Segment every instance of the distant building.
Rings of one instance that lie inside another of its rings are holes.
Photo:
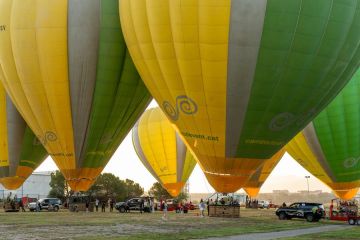
[[[289,190],[273,190],[273,193],[276,194],[289,194]]]
[[[17,195],[17,197],[23,197],[40,198],[47,197],[49,192],[51,188],[50,189],[51,173],[53,172],[35,172],[29,177],[19,189],[10,191],[3,188],[3,187],[0,183],[0,198],[4,198],[5,197],[11,192]]]
[[[308,190],[300,190],[302,191],[297,191],[298,193],[305,194],[310,194],[315,195],[323,193],[322,192],[322,190],[306,191]]]

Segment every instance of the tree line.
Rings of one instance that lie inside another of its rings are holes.
[[[117,201],[125,201],[130,198],[134,197],[138,197],[144,194],[144,188],[140,186],[140,184],[133,181],[129,179],[122,180],[118,177],[110,173],[102,173],[97,179],[93,185],[88,191],[83,193],[93,198],[96,198],[100,200],[106,200],[111,197]],[[64,201],[74,193],[69,187],[64,177],[61,172],[58,170],[51,174],[51,178],[50,185],[51,188],[48,197],[58,198]],[[152,186],[149,191],[149,194],[158,200],[164,199],[168,199],[173,198],[162,186],[160,183],[156,182]],[[185,200],[189,197],[184,193],[182,193],[175,199],[180,200]]]

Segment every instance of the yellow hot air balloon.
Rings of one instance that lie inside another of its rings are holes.
[[[360,62],[360,36],[358,12],[360,1],[307,1],[245,0],[241,1],[221,0],[121,0],[119,7],[123,32],[132,58],[145,84],[162,109],[184,137],[187,144],[195,154],[211,185],[219,192],[231,192],[241,188],[262,164],[276,153],[322,110],[350,79]]]
[[[360,86],[360,71],[359,69],[350,82],[327,108],[321,113],[300,133],[286,146],[287,150],[292,157],[300,163],[303,167],[330,187],[340,198],[348,200],[354,197],[358,192],[360,185]]]
[[[13,190],[18,189],[39,165],[44,161],[47,156],[47,152],[46,151],[22,118],[9,98],[6,94],[2,85],[0,83],[0,142],[1,140],[0,149],[0,182],[6,189]],[[0,64],[0,79],[3,77]]]
[[[139,76],[128,53],[123,37],[119,21],[118,0],[43,0],[39,1],[27,0],[0,0],[0,23],[2,27],[0,33],[0,61],[4,74],[3,82],[7,92],[28,124],[43,144],[65,177],[72,189],[76,191],[87,190],[95,180],[122,141],[146,107],[151,97]]]
[[[285,149],[281,149],[278,154],[275,155],[278,157],[273,157],[273,158],[266,161],[263,166],[258,169],[250,178],[248,182],[245,184],[244,189],[247,194],[252,198],[257,196],[263,184],[267,179],[273,170],[279,162],[283,156],[285,152]]]
[[[160,108],[152,108],[145,112],[138,121],[133,129],[133,145],[141,161],[147,169],[162,185],[172,196],[176,197],[181,191],[192,172],[196,164],[196,161],[193,156],[182,141],[180,137],[170,122],[163,113]]]

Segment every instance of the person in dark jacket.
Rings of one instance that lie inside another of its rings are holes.
[[[144,207],[144,199],[141,199],[140,202],[140,213],[142,214]]]
[[[114,202],[114,201],[112,198],[110,201],[110,212],[113,212]]]
[[[102,201],[102,212],[105,212],[106,202],[104,201]]]

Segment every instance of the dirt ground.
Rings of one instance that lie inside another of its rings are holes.
[[[33,239],[41,240],[44,239],[74,239],[78,240],[85,239],[155,239],[159,240],[164,239],[190,239],[227,236],[260,232],[270,232],[324,226],[332,223],[324,221],[317,223],[311,223],[301,220],[282,221],[278,220],[274,213],[274,210],[255,210],[241,209],[241,217],[236,219],[201,217],[197,216],[197,210],[186,214],[178,214],[170,212],[167,220],[163,220],[161,212],[141,214],[137,212],[127,213],[109,212],[103,213],[99,212],[89,213],[71,213],[65,210],[58,212],[36,212],[0,213],[0,239],[14,239],[18,240]]]

